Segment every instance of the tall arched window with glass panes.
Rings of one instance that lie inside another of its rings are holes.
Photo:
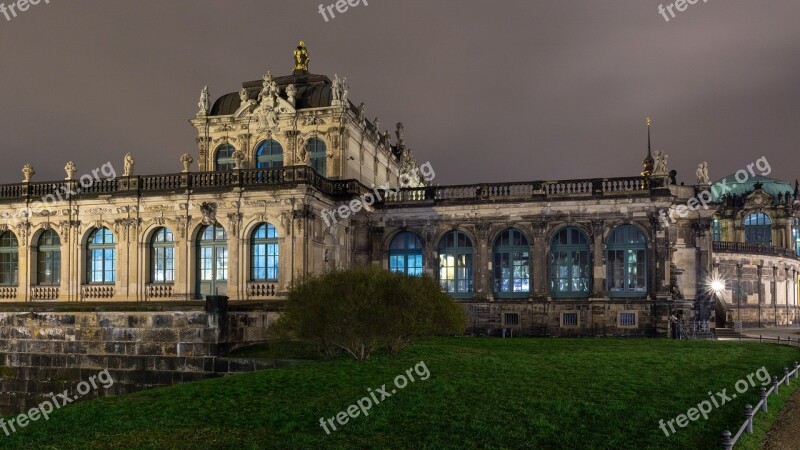
[[[410,232],[401,232],[392,240],[389,250],[389,269],[394,272],[404,273],[408,275],[417,276],[422,275],[423,271],[423,246],[422,241],[417,234]]]
[[[175,246],[173,234],[168,228],[163,227],[156,230],[151,239],[150,245],[151,259],[151,282],[157,284],[166,284],[173,283],[175,279]]]
[[[639,296],[647,294],[647,240],[643,232],[635,226],[627,224],[616,227],[610,234],[607,240],[607,291],[610,296]]]
[[[0,286],[14,286],[18,285],[19,265],[18,261],[19,248],[16,236],[11,231],[7,231],[0,235]]]
[[[516,229],[508,229],[500,234],[495,240],[493,250],[494,293],[497,298],[524,298],[530,296],[530,246],[528,238],[520,231]]]
[[[722,240],[722,227],[720,221],[717,219],[713,219],[712,222],[712,237],[714,242],[721,242]]]
[[[37,285],[44,286],[56,286],[60,284],[61,266],[60,238],[54,230],[50,229],[42,233],[38,240],[36,249],[37,265]]]
[[[325,177],[327,176],[326,169],[326,161],[327,157],[326,144],[321,140],[317,138],[308,139],[306,146],[306,151],[310,160],[311,166],[318,174]]]
[[[575,298],[588,297],[591,289],[591,279],[592,281],[589,241],[585,234],[579,229],[572,227],[561,229],[553,238],[550,247],[550,285],[551,295],[555,298]]]
[[[283,167],[284,160],[283,157],[283,147],[276,141],[271,139],[261,143],[258,147],[256,153],[256,166],[258,169],[279,168]]]
[[[215,156],[215,171],[226,171],[233,170],[235,166],[234,155],[236,149],[232,145],[228,144],[223,144],[216,149]]]
[[[772,235],[771,231],[772,223],[771,219],[765,213],[750,213],[744,220],[745,242],[750,243],[768,245],[772,245]]]
[[[473,269],[474,248],[471,240],[465,233],[455,230],[447,233],[441,240],[438,247],[439,261],[439,278],[442,289],[454,297],[470,297],[473,293],[474,278]]]
[[[263,223],[254,230],[251,241],[251,281],[278,281],[279,259],[279,247],[278,234],[276,228],[271,224],[267,223]]]

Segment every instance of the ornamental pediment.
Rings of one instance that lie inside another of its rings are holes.
[[[769,207],[773,205],[774,201],[774,197],[766,192],[759,188],[745,198],[745,209],[756,209],[760,208]]]

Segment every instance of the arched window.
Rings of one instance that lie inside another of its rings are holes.
[[[234,169],[235,163],[233,156],[236,150],[232,145],[228,144],[223,144],[217,148],[215,155],[215,167],[216,171],[226,171]]]
[[[713,219],[712,224],[712,234],[713,240],[714,242],[718,242],[722,241],[722,229],[720,221],[717,219]]]
[[[320,175],[327,176],[326,169],[326,160],[327,156],[326,151],[326,145],[321,139],[313,138],[308,140],[306,147],[306,151],[310,157],[311,167]]]
[[[800,256],[800,218],[795,218],[793,221],[793,239],[796,252],[797,255]]]
[[[7,231],[0,235],[0,285],[5,286],[16,286],[18,283],[18,242],[16,237],[11,231]]]
[[[278,281],[279,266],[279,250],[278,235],[275,227],[267,222],[258,226],[252,234],[251,251],[251,277],[252,281]]]
[[[164,284],[173,283],[175,279],[174,258],[175,247],[173,233],[167,228],[162,227],[156,230],[152,237],[150,242],[151,258],[151,282]]]
[[[771,220],[765,213],[751,213],[744,219],[745,239],[745,243],[751,243],[768,245],[772,245]]]
[[[609,295],[642,295],[647,293],[647,241],[644,233],[633,225],[623,225],[615,228],[608,237],[607,244],[607,288]]]
[[[283,167],[284,160],[283,159],[283,148],[276,140],[268,140],[261,143],[258,147],[256,153],[256,167],[260,169],[273,168],[279,168]]]
[[[467,297],[472,295],[474,282],[473,265],[473,255],[474,251],[472,242],[466,234],[458,231],[450,231],[441,240],[438,248],[439,256],[439,277],[442,288],[455,297]]]
[[[61,259],[60,248],[60,239],[58,235],[54,230],[50,229],[42,233],[39,238],[37,244],[37,284],[44,286],[56,286],[60,284]]]
[[[197,270],[197,295],[201,298],[205,295],[225,295],[227,291],[228,259],[227,234],[224,228],[218,224],[213,224],[205,227],[200,230],[197,241],[197,255],[198,259]]]
[[[389,253],[389,270],[404,273],[408,275],[417,276],[422,275],[423,271],[423,247],[421,239],[415,233],[409,232],[401,232],[391,242]]]
[[[528,297],[530,290],[530,246],[527,237],[517,229],[508,229],[500,234],[496,239],[494,245],[494,293],[499,297]]]
[[[551,296],[556,297],[588,297],[590,291],[592,276],[590,260],[590,252],[589,243],[586,235],[577,228],[569,227],[561,230],[552,238],[550,249],[550,268]]]
[[[115,280],[116,258],[115,239],[111,231],[104,227],[96,230],[91,234],[88,242],[87,255],[87,282],[91,284],[113,284]]]

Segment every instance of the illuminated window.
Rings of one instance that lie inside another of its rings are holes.
[[[768,245],[772,245],[771,226],[771,219],[766,214],[760,213],[752,213],[747,216],[744,221],[745,235],[745,242]]]
[[[101,228],[95,230],[90,236],[88,243],[87,254],[87,282],[91,284],[112,284],[115,282],[116,258],[115,239],[111,231],[106,228]]]
[[[468,297],[473,293],[474,276],[473,269],[473,257],[474,251],[472,242],[466,234],[458,231],[447,232],[440,242],[439,247],[439,279],[443,289],[455,297]]]
[[[167,228],[159,228],[154,234],[151,240],[151,283],[173,283],[175,278],[174,261],[174,240],[172,232]]]
[[[607,290],[609,295],[644,295],[647,291],[647,241],[644,233],[633,225],[622,225],[612,231],[607,241]]]
[[[712,231],[713,241],[718,242],[722,241],[722,229],[720,221],[716,219],[715,218],[712,222]]]
[[[590,263],[590,252],[588,239],[579,229],[570,227],[560,231],[552,238],[550,250],[550,271],[551,293],[552,297],[588,297],[590,290],[592,277]]]
[[[494,293],[499,298],[519,298],[528,297],[530,292],[530,247],[528,239],[521,231],[514,229],[508,229],[500,234],[495,241],[493,250],[494,254],[493,268],[494,272]]]
[[[251,277],[252,281],[278,281],[279,253],[278,235],[275,227],[269,223],[265,223],[258,226],[252,234],[251,247]]]
[[[421,239],[415,233],[409,232],[401,232],[392,241],[389,252],[389,267],[391,271],[403,273],[414,276],[422,275],[423,271],[423,247]]]

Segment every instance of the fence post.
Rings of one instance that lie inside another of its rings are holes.
[[[785,367],[784,370],[785,379],[785,383],[788,387],[790,384],[789,369]]]
[[[800,363],[796,362],[795,363],[794,365],[795,369],[795,377],[797,380],[799,375],[800,377]]]
[[[763,336],[761,335],[759,335],[759,343],[762,344],[763,344]]]
[[[760,389],[760,395],[762,402],[762,410],[765,414],[766,413],[768,412],[768,406],[767,401],[768,403],[768,397],[766,392],[766,388],[762,386]]]
[[[754,415],[752,405],[747,404],[746,406],[745,404],[745,411],[744,413],[746,421],[746,431],[750,434],[754,433],[753,432],[753,417]]]
[[[778,339],[777,342],[779,346],[781,343],[781,338],[782,337],[778,336]]]
[[[732,450],[733,448],[733,443],[731,439],[731,433],[728,431],[724,431],[722,434],[722,438],[721,442],[723,446],[723,450]]]
[[[779,382],[777,376],[773,376],[773,382],[774,394],[777,395],[779,391]]]

